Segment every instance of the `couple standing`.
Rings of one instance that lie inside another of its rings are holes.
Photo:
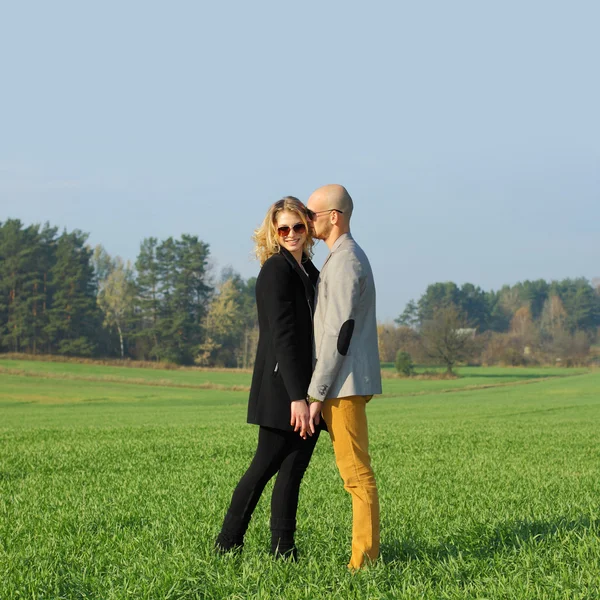
[[[321,427],[326,426],[332,441],[337,465],[346,490],[351,494],[353,507],[352,554],[348,567],[357,570],[377,558],[379,551],[379,505],[377,488],[369,457],[366,406],[373,394],[381,394],[381,377],[377,341],[374,280],[368,258],[349,233],[353,202],[346,189],[339,185],[328,185],[314,191],[305,207],[297,198],[286,197],[271,206],[262,225],[255,234],[256,252],[262,267],[255,286],[259,325],[259,340],[249,400],[248,422],[259,425],[258,445],[252,462],[236,487],[215,546],[221,552],[240,549],[253,511],[267,482],[277,473],[271,501],[271,552],[276,556],[298,557],[294,540],[300,483],[310,461]],[[331,251],[320,274],[311,261],[313,238],[324,240]]]

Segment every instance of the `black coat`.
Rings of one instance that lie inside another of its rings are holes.
[[[303,265],[309,277],[307,277],[291,254],[282,247],[281,252],[270,257],[263,265],[256,282],[256,297],[259,327],[259,339],[250,393],[247,419],[249,423],[291,431],[290,420],[290,401],[306,399],[313,368],[313,337],[312,318],[314,311],[315,287],[319,273],[310,260],[304,259]]]

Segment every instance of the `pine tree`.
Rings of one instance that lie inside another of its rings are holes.
[[[60,354],[86,356],[92,355],[96,351],[100,322],[100,314],[96,301],[96,292],[94,271],[91,262],[92,251],[84,245],[88,235],[76,230],[71,233],[64,232],[57,240],[56,249],[56,260],[51,271],[52,306],[48,313],[47,333],[52,339],[53,349]]]
[[[36,277],[31,281],[30,310],[32,320],[33,336],[31,347],[33,353],[50,351],[51,342],[47,335],[46,329],[48,322],[48,311],[51,301],[49,286],[50,274],[56,258],[56,240],[57,228],[51,227],[46,223],[40,233],[38,250],[36,254]]]
[[[202,325],[207,308],[208,299],[212,288],[207,283],[207,275],[209,248],[207,244],[198,240],[197,236],[183,235],[181,240],[167,239],[156,248],[156,258],[159,283],[159,292],[160,302],[159,319],[156,326],[160,357],[181,364],[192,364],[203,339],[203,330]]]
[[[560,297],[567,315],[567,327],[572,333],[579,330],[594,334],[600,325],[600,297],[595,292],[590,282],[584,278],[578,278],[574,279],[565,279],[561,281],[552,283],[552,291]]]
[[[160,297],[159,288],[160,280],[158,263],[156,255],[156,250],[158,242],[156,238],[151,237],[143,240],[140,247],[140,251],[135,265],[137,270],[135,311],[138,318],[138,330],[136,337],[138,351],[142,358],[155,358],[159,360],[161,356],[158,335],[158,326],[160,307]]]
[[[41,334],[45,324],[44,301],[44,274],[52,258],[52,245],[56,230],[46,226],[41,233],[39,225],[34,225],[24,228],[19,220],[8,220],[0,229],[0,309],[3,346],[7,349],[17,352],[36,352],[41,341]]]

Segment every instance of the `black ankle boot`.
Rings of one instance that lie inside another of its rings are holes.
[[[296,528],[296,521],[291,519],[271,519],[271,554],[277,558],[287,558],[296,561],[298,557],[297,549],[295,545],[294,535]]]
[[[298,559],[298,553],[296,547],[292,539],[291,545],[282,543],[276,544],[271,546],[271,554],[277,559],[288,559],[295,563]]]
[[[217,537],[215,541],[214,547],[216,552],[220,554],[224,554],[228,552],[240,553],[243,548],[243,538],[232,538],[227,536],[222,530]]]
[[[226,514],[223,525],[221,530],[215,541],[215,549],[218,553],[237,552],[241,552],[244,544],[244,535],[248,524],[244,522],[241,518]]]

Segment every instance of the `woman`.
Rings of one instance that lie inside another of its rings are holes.
[[[256,284],[256,297],[259,326],[259,339],[250,393],[247,422],[259,425],[258,444],[254,458],[234,491],[230,506],[215,545],[220,553],[242,548],[244,536],[254,509],[267,482],[277,473],[271,500],[271,551],[273,555],[297,558],[294,536],[300,483],[311,458],[319,433],[308,429],[309,410],[306,399],[312,371],[312,321],[315,287],[319,273],[310,260],[313,241],[309,231],[310,211],[295,197],[286,197],[271,206],[261,227],[255,232],[256,254],[262,265]]]

